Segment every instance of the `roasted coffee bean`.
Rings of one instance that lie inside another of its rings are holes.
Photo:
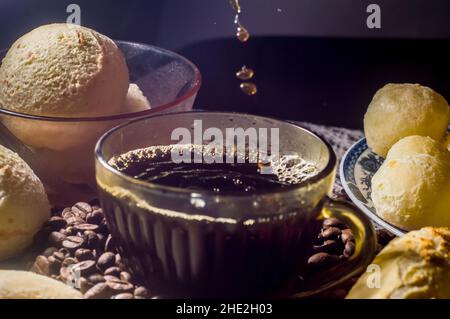
[[[53,230],[55,231],[59,231],[61,229],[66,227],[67,225],[67,224],[66,220],[61,217],[57,216],[53,216],[44,224]]]
[[[59,234],[60,233],[65,236],[67,236],[65,237],[72,235],[68,233],[70,232],[66,232],[68,231],[64,228],[64,229],[59,230]]]
[[[341,231],[339,228],[335,227],[331,227],[324,229],[322,232],[321,237],[325,239],[336,239],[340,236],[341,232]]]
[[[94,273],[96,270],[96,265],[95,261],[91,260],[85,260],[74,265],[74,268],[78,271],[79,271],[82,276],[87,276]]]
[[[98,268],[103,271],[110,267],[114,266],[115,262],[115,254],[110,252],[104,252],[99,258],[97,264]]]
[[[339,257],[337,256],[322,252],[315,254],[310,257],[307,262],[309,268],[312,269],[321,269],[328,268],[335,265],[339,262]]]
[[[85,277],[81,277],[79,281],[79,288],[81,293],[84,294],[91,288],[92,288],[94,284],[93,283],[88,281]]]
[[[146,298],[151,298],[151,294],[149,290],[146,288],[142,286],[138,286],[134,291],[134,296],[143,298],[148,299]]]
[[[121,271],[119,276],[120,278],[120,280],[131,282],[134,280],[132,280],[132,276],[129,272],[123,271]]]
[[[60,233],[67,237],[68,236],[70,236],[66,229],[64,228],[58,231],[60,232]]]
[[[89,299],[107,299],[111,298],[114,293],[114,291],[105,283],[98,283],[91,288],[84,294],[84,298]]]
[[[62,264],[61,260],[58,259],[54,256],[52,255],[47,258],[47,259],[49,263],[49,268],[51,273],[54,274],[59,274],[59,269],[60,269]]]
[[[106,281],[105,280],[104,276],[98,273],[96,273],[91,275],[86,279],[91,282],[95,284],[102,282]]]
[[[115,251],[115,245],[114,240],[110,234],[107,237],[105,245],[105,249],[103,250],[108,251]]]
[[[348,258],[352,256],[355,250],[355,246],[356,247],[354,242],[349,241],[345,244],[345,248],[343,254],[346,258]]]
[[[84,224],[78,224],[74,226],[76,230],[81,232],[88,231],[93,231],[95,232],[98,228],[100,226],[96,225],[87,223],[82,223]]]
[[[31,271],[41,275],[48,276],[50,276],[51,273],[50,266],[48,259],[44,256],[41,255],[37,257],[31,269]]]
[[[115,293],[122,293],[129,292],[133,291],[134,287],[131,283],[117,279],[115,280],[107,280],[106,283]]]
[[[71,257],[68,257],[64,259],[62,263],[62,267],[67,267],[71,265],[77,264],[78,262],[75,258]]]
[[[97,232],[90,230],[86,230],[78,233],[82,234],[81,236],[88,238],[86,237],[90,236],[95,236],[93,235],[97,236]]]
[[[63,248],[65,248],[69,250],[75,250],[81,247],[84,243],[84,239],[78,236],[68,236],[62,243]]]
[[[68,226],[68,227],[64,229],[64,233],[68,236],[71,236],[76,235],[77,232],[74,226]]]
[[[342,253],[342,244],[339,244],[337,241],[333,240],[326,240],[320,245],[315,245],[313,246],[313,250],[317,252],[335,253],[339,253],[339,249]]]
[[[51,256],[56,252],[58,251],[58,248],[54,247],[49,247],[47,248],[46,248],[42,254],[43,255],[46,257],[50,257]]]
[[[51,246],[61,248],[62,244],[62,243],[66,238],[67,237],[63,234],[59,232],[55,231],[52,231],[48,238],[48,244]]]
[[[116,263],[116,266],[122,271],[127,270],[127,268],[124,263],[118,262],[120,263]]]
[[[78,215],[80,216],[84,216],[81,218],[86,218],[86,215],[92,212],[93,211],[92,206],[87,203],[83,202],[78,202],[72,207],[72,211]]]
[[[115,261],[116,265],[122,265],[123,263],[122,264],[122,259],[120,254],[115,254]]]
[[[341,237],[342,243],[346,244],[348,240],[354,242],[355,240],[353,233],[351,229],[344,229],[343,231],[342,229]]]
[[[121,271],[119,267],[113,266],[108,268],[104,271],[104,275],[113,276],[118,277],[116,278],[120,277],[120,273]]]
[[[95,259],[94,255],[92,251],[92,250],[87,249],[83,248],[80,248],[76,250],[75,255],[75,257],[79,260],[77,261],[93,260]]]
[[[75,216],[73,216],[66,219],[68,225],[71,226],[76,226],[85,222],[81,217]]]
[[[104,277],[105,281],[115,281],[120,280],[118,277],[111,275],[105,275]]]
[[[63,252],[59,251],[56,252],[55,253],[54,251],[53,256],[61,262],[66,258],[66,256]]]
[[[61,214],[61,217],[65,219],[76,216],[74,212],[73,213],[71,208],[64,208]]]
[[[129,293],[122,293],[115,295],[111,298],[114,299],[134,299],[134,298],[133,294]]]
[[[92,211],[94,212],[88,214],[86,218],[87,223],[94,224],[98,225],[101,224],[104,218],[104,215],[100,209],[96,210]]]
[[[345,224],[338,219],[336,218],[328,218],[323,221],[323,227],[326,228],[334,227],[342,229],[344,226],[345,228]]]
[[[101,208],[92,206],[86,203],[78,203],[72,207],[64,209],[59,214],[57,210],[45,224],[45,240],[52,243],[51,247],[45,249],[42,256],[38,256],[35,261],[30,267],[41,274],[48,276],[72,286],[79,288],[86,298],[142,299],[151,297],[149,291],[144,287],[134,287],[134,277],[127,271],[115,243],[109,232],[105,218]]]
[[[61,253],[64,255],[64,258],[69,257],[70,257],[70,253],[68,249],[64,248],[60,248],[59,251]]]

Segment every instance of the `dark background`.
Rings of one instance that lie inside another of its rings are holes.
[[[113,38],[148,43],[174,50],[184,55],[198,65],[203,75],[204,82],[196,103],[197,108],[246,112],[273,116],[293,120],[305,120],[319,123],[359,128],[362,124],[362,117],[373,93],[384,84],[390,82],[418,82],[431,87],[450,99],[450,28],[449,24],[450,0],[240,0],[244,11],[242,21],[252,34],[251,40],[243,46],[234,37],[233,13],[227,0],[141,0],[117,1],[95,0],[0,0],[0,48],[8,48],[16,38],[39,25],[54,22],[63,22],[67,19],[66,6],[71,3],[80,4],[82,12],[82,25],[91,27]],[[234,74],[244,63],[256,70],[255,80],[260,92],[255,97],[247,97],[240,92]],[[382,11],[382,30],[369,30],[366,25],[366,6],[371,3],[380,4]]]

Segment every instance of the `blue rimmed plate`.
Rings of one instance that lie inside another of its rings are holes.
[[[383,163],[384,159],[372,152],[367,145],[366,139],[362,138],[348,149],[341,161],[340,168],[340,178],[344,189],[352,201],[358,207],[370,218],[377,224],[398,236],[404,235],[407,231],[400,228],[389,223],[377,215],[371,199],[371,181],[373,176]]]
[[[407,232],[387,222],[379,216],[377,214],[371,199],[371,181],[373,176],[385,160],[370,150],[367,145],[366,139],[362,138],[348,149],[341,161],[340,170],[340,178],[344,189],[354,204],[358,207],[373,221],[380,226],[385,228],[397,236],[401,236]]]

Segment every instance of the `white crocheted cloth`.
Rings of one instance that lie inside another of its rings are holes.
[[[319,135],[329,142],[333,148],[338,158],[339,162],[345,153],[349,148],[353,144],[364,136],[363,132],[359,130],[348,129],[339,127],[328,126],[324,126],[311,123],[307,122],[296,122],[301,126],[306,128]],[[334,188],[334,192],[338,194],[342,193],[343,189],[340,180],[339,174],[339,170],[337,170],[337,176]]]

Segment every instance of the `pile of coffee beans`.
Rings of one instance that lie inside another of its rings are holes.
[[[318,233],[316,241],[312,249],[311,256],[308,258],[307,263],[309,270],[313,272],[328,269],[347,259],[352,256],[355,250],[355,239],[351,229],[339,220],[335,218],[328,218],[323,220],[319,234]]]
[[[51,218],[47,221],[42,229],[35,237],[35,245],[41,248],[31,267],[32,271],[61,281],[81,291],[87,299],[146,299],[157,298],[150,290],[140,283],[125,266],[110,234],[101,208],[95,203],[80,202],[71,207],[53,210]],[[313,273],[327,270],[345,261],[355,252],[355,238],[348,226],[334,218],[323,219],[317,238],[307,262],[308,269]],[[325,293],[327,298],[343,298],[354,281],[350,281],[342,287]],[[394,236],[385,231],[378,231],[379,250],[386,245]]]
[[[346,261],[355,251],[355,239],[351,229],[336,218],[328,218],[323,220],[314,245],[312,248],[310,256],[307,261],[307,265],[311,276],[321,271],[326,271],[337,265]],[[351,288],[356,282],[359,277],[354,277],[345,282],[340,286],[315,296],[315,298],[336,299],[343,299]],[[377,253],[383,249],[391,240],[396,236],[384,229],[377,229],[376,231],[378,244],[377,249]],[[343,190],[334,197],[340,200],[349,201],[349,199]]]
[[[355,239],[351,229],[335,218],[329,218],[323,220],[322,226],[316,240],[315,244],[312,248],[312,252],[308,260],[308,268],[313,271],[326,270],[348,259],[355,252]],[[381,251],[395,236],[385,229],[379,229],[376,231],[378,244],[377,247],[377,253]]]
[[[59,280],[80,290],[86,299],[145,299],[154,297],[146,287],[140,285],[130,272],[126,268],[116,250],[113,239],[109,233],[102,209],[96,205],[80,202],[71,207],[66,208],[55,213],[45,224],[41,231],[35,239],[46,247],[36,258],[31,268],[33,272]]]

